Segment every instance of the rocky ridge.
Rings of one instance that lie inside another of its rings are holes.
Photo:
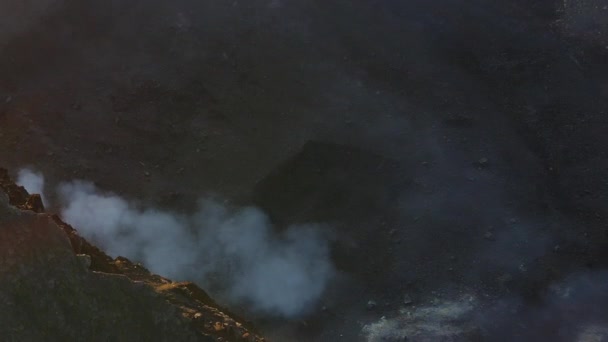
[[[8,341],[42,340],[167,341],[265,341],[246,324],[237,321],[209,297],[206,292],[191,282],[176,282],[151,273],[146,268],[123,257],[112,258],[80,236],[77,230],[61,220],[59,216],[46,213],[39,195],[32,195],[12,181],[6,169],[0,169],[0,269],[0,334]]]

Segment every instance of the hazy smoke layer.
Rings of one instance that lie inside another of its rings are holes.
[[[41,173],[37,173],[31,170],[27,169],[23,169],[19,171],[18,176],[16,183],[22,186],[31,194],[40,194],[41,197],[45,206],[49,204],[43,194],[44,188],[44,178]]]
[[[413,340],[418,341],[444,341],[461,340],[509,342],[514,341],[532,342],[541,341],[608,341],[608,271],[573,273],[565,279],[551,285],[541,299],[533,303],[526,303],[524,299],[515,295],[484,303],[473,295],[463,295],[458,298],[415,307],[402,308],[399,315],[388,319],[384,317],[375,322],[365,325],[362,331],[368,342]],[[463,339],[462,335],[471,337]]]
[[[164,276],[185,280],[197,280],[205,287],[213,285],[220,287],[227,300],[237,303],[245,302],[258,311],[286,316],[296,316],[306,311],[322,293],[333,271],[329,256],[328,242],[316,226],[289,227],[280,237],[274,233],[266,215],[255,207],[232,210],[214,201],[201,201],[199,209],[194,215],[184,216],[151,208],[138,208],[114,194],[99,192],[91,183],[75,181],[59,185],[59,194],[62,204],[62,216],[69,223],[75,226],[84,237],[93,241],[112,256],[123,256],[141,262],[152,271]]]

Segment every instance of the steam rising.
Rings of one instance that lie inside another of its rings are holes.
[[[267,314],[291,317],[300,315],[311,309],[324,290],[333,272],[333,267],[330,261],[328,240],[318,225],[289,226],[282,234],[275,233],[267,216],[258,209],[250,207],[233,210],[213,200],[201,200],[197,212],[191,215],[181,215],[153,208],[139,208],[113,193],[102,193],[89,182],[75,181],[61,184],[58,189],[63,219],[76,227],[81,235],[95,243],[113,257],[122,256],[142,263],[153,272],[174,279],[197,281],[206,288],[216,288],[215,294],[233,304],[245,303],[254,310]],[[24,169],[19,172],[18,181],[28,192],[42,194],[44,185],[43,175]]]
[[[40,194],[44,204],[47,205],[48,203],[43,193],[44,191],[44,178],[41,173],[37,173],[31,170],[27,169],[23,169],[19,171],[16,183],[24,187],[28,193],[33,194]]]
[[[176,279],[198,280],[205,287],[214,285],[224,290],[218,293],[232,303],[245,302],[256,310],[270,314],[292,317],[307,312],[322,293],[333,271],[329,258],[329,252],[327,240],[316,226],[292,226],[280,235],[273,233],[272,226],[264,213],[255,208],[230,209],[214,201],[208,200],[201,201],[197,212],[189,217],[151,208],[137,208],[122,198],[110,193],[102,194],[90,183],[78,181],[59,185],[59,194],[62,204],[62,215],[65,220],[76,227],[82,235],[96,243],[114,258],[119,255],[141,262],[153,272]]]

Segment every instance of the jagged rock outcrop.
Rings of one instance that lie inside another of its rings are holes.
[[[255,341],[264,340],[224,312],[202,289],[190,282],[175,282],[149,272],[146,268],[121,257],[113,259],[78,235],[77,231],[55,215],[45,214],[39,196],[29,194],[11,181],[6,170],[0,169],[0,261],[0,335],[4,341]]]

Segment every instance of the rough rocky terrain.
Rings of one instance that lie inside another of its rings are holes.
[[[473,340],[492,341],[592,341],[606,339],[606,269],[608,265],[608,31],[608,7],[603,0],[460,0],[300,1],[84,0],[28,1],[6,0],[0,6],[0,22],[6,27],[0,34],[0,160],[14,175],[24,166],[45,173],[49,212],[61,211],[55,189],[58,183],[80,178],[136,202],[181,213],[192,213],[197,199],[212,193],[235,205],[255,205],[265,210],[279,232],[291,224],[321,222],[328,231],[336,274],[322,296],[301,317],[287,318],[260,314],[241,307],[230,307],[254,321],[265,337],[279,341]],[[31,199],[28,208],[40,208],[39,200]]]
[[[78,235],[77,231],[62,221],[58,216],[43,213],[41,206],[31,205],[40,201],[40,196],[29,194],[10,180],[5,169],[0,169],[0,280],[1,295],[0,300],[0,332],[4,341],[81,341],[85,340],[106,341],[264,341],[260,337],[251,332],[241,323],[228,316],[200,287],[188,282],[175,282],[150,273],[147,269],[124,258],[113,259]]]

